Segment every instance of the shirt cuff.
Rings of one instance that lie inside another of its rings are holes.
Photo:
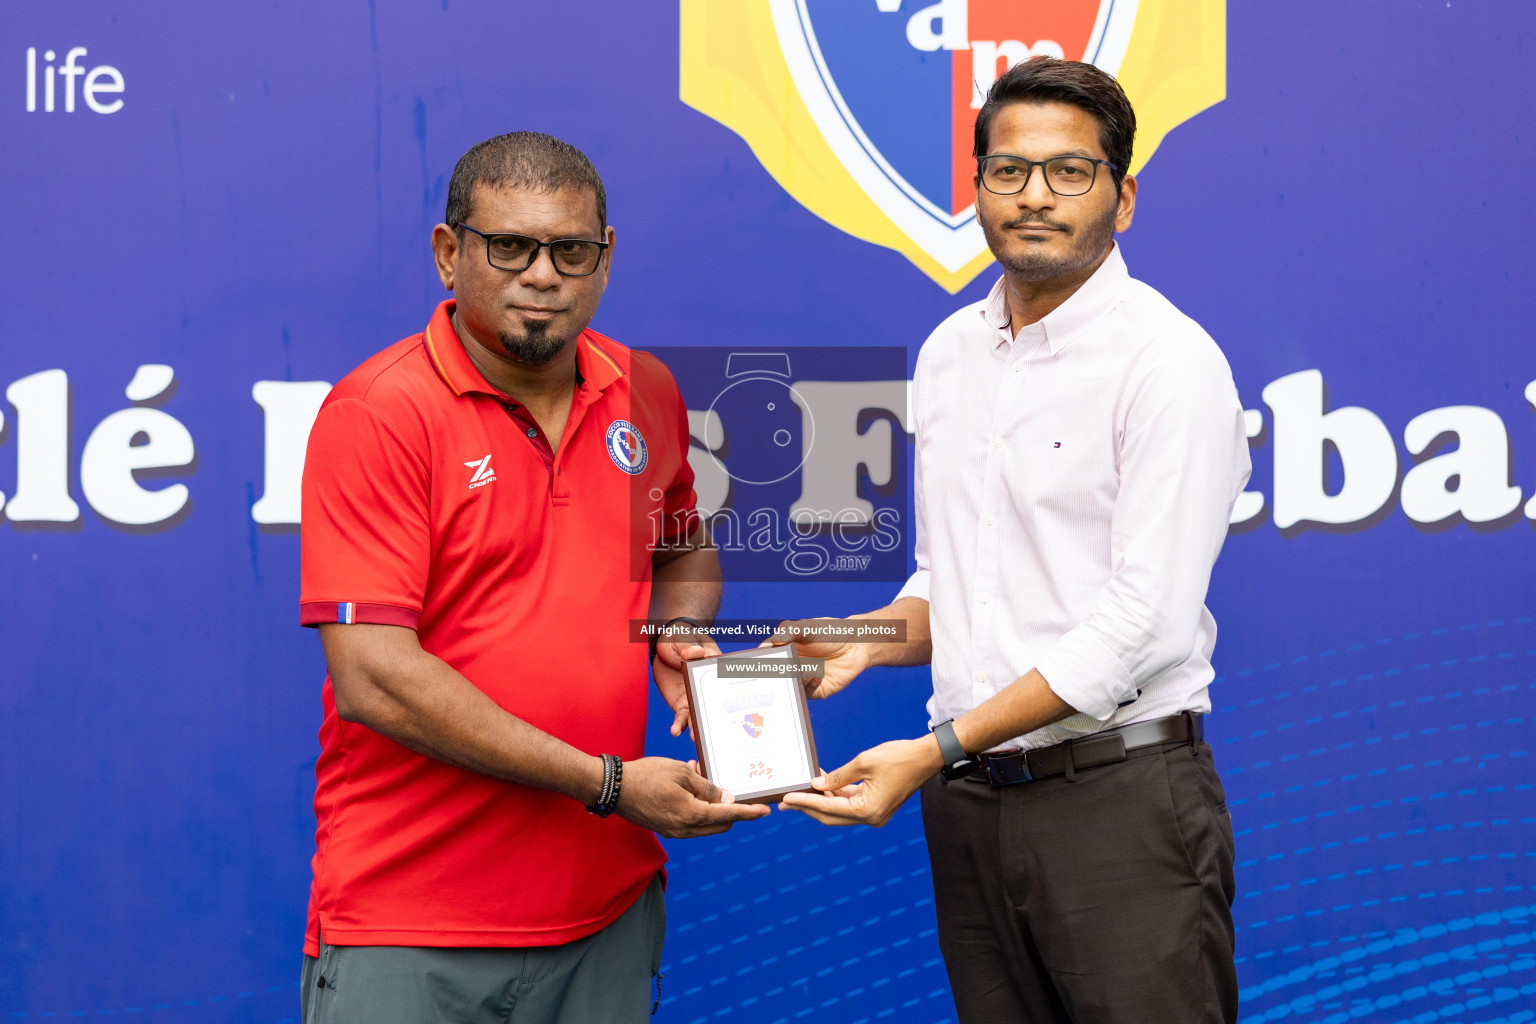
[[[301,625],[315,627],[325,624],[379,624],[406,627],[414,630],[418,628],[419,614],[417,610],[392,605],[354,602],[306,602],[301,604]]]
[[[896,600],[904,598],[916,598],[925,601],[929,600],[931,574],[929,569],[918,569],[909,579],[898,594]]]
[[[1122,701],[1136,692],[1134,679],[1115,655],[1095,638],[1078,628],[1064,635],[1035,666],[1056,696],[1080,712],[1100,721],[1109,719]]]

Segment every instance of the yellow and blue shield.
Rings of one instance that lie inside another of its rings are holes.
[[[1003,69],[1036,54],[1091,62],[1118,78],[1138,112],[1137,171],[1173,127],[1225,97],[1225,0],[681,0],[681,99],[741,135],[773,178],[813,213],[854,236],[901,252],[949,292],[957,292],[992,261],[974,211],[972,132],[983,94]]]

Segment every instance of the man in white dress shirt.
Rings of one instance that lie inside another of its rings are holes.
[[[807,684],[813,697],[830,697],[868,666],[933,663],[929,736],[881,744],[817,781],[818,793],[791,794],[782,803],[830,824],[882,824],[919,788],[935,889],[940,942],[961,1022],[1168,1024],[1235,1021],[1233,837],[1222,788],[1202,733],[1217,626],[1203,602],[1232,506],[1251,472],[1241,408],[1226,360],[1208,334],[1153,289],[1130,277],[1113,235],[1131,225],[1137,189],[1130,175],[1135,115],[1115,79],[1088,64],[1038,57],[1009,69],[993,86],[976,124],[977,216],[1004,274],[986,299],[954,313],[929,336],[916,363],[913,400],[916,440],[916,571],[891,606],[858,617],[906,619],[906,644],[798,643],[801,656],[826,658],[826,675]],[[787,622],[776,643],[807,635]]]

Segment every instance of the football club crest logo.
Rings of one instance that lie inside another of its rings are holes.
[[[759,713],[749,713],[743,717],[741,723],[744,730],[751,738],[755,739],[762,734],[764,723],[764,717]]]
[[[606,437],[606,444],[609,455],[618,468],[634,476],[644,470],[648,460],[648,453],[646,443],[637,428],[627,420],[615,420],[608,429]]]
[[[1089,62],[1116,76],[1138,111],[1134,172],[1139,170],[1169,130],[1225,97],[1225,0],[730,0],[682,0],[680,93],[683,101],[742,135],[772,177],[813,213],[859,238],[900,251],[944,288],[956,293],[993,261],[974,212],[972,139],[976,112],[986,91],[1004,68],[1039,54]]]

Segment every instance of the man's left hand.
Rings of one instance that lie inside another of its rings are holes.
[[[869,824],[878,827],[883,826],[915,791],[942,767],[942,757],[936,740],[931,735],[922,739],[891,741],[865,751],[843,766],[812,781],[816,792],[791,793],[783,797],[779,808],[800,810],[824,824],[835,825]]]
[[[693,737],[693,722],[688,702],[685,662],[720,655],[721,651],[712,640],[704,639],[661,640],[657,645],[657,655],[651,666],[658,690],[675,715],[670,731],[673,736],[679,736],[686,726]]]

